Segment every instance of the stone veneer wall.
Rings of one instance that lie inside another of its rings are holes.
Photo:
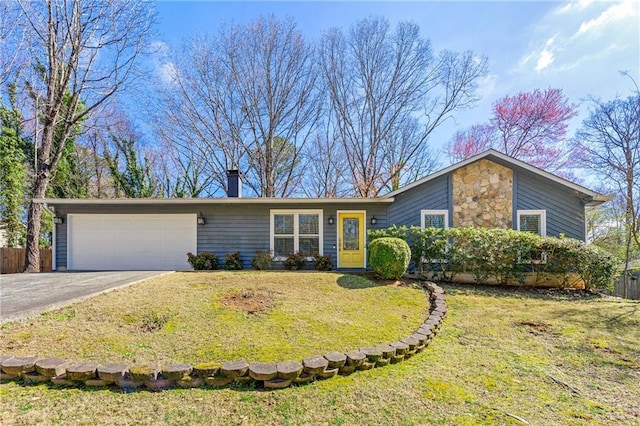
[[[511,229],[513,225],[513,170],[488,160],[483,159],[453,171],[453,227],[481,227]]]

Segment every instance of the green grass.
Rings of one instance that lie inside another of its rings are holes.
[[[1,352],[19,356],[53,356],[73,360],[88,360],[98,362],[156,363],[226,361],[240,358],[266,362],[297,359],[334,350],[347,351],[374,344],[389,343],[410,335],[428,315],[429,302],[424,291],[416,286],[378,285],[363,277],[329,273],[246,272],[178,273],[167,275],[20,323],[8,323],[0,329]]]
[[[640,424],[640,313],[640,303],[597,297],[576,297],[565,294],[542,294],[524,290],[462,286],[445,286],[449,311],[441,332],[426,350],[403,363],[274,392],[261,392],[245,388],[216,390],[205,389],[173,390],[161,393],[139,392],[127,395],[111,390],[53,389],[45,385],[4,384],[0,386],[0,424],[230,424],[290,425],[307,424],[350,425],[374,424],[391,425],[436,424],[466,425],[485,424],[522,424],[521,420],[538,425],[573,424]],[[308,275],[297,275],[303,283]]]

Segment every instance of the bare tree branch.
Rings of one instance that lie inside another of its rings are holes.
[[[140,56],[148,52],[150,31],[153,23],[153,14],[148,2],[118,0],[107,2],[96,0],[47,0],[26,2],[19,0],[19,4],[28,22],[24,32],[34,66],[41,70],[42,79],[35,79],[25,82],[37,93],[45,93],[44,102],[38,106],[42,129],[40,137],[38,166],[35,175],[34,198],[43,198],[50,179],[61,157],[65,141],[74,127],[83,122],[89,114],[109,101],[117,91],[121,90],[133,77]],[[42,205],[31,203],[29,210],[27,233],[27,253],[26,272],[36,272],[39,268],[39,256],[38,243]]]
[[[437,161],[429,154],[427,142],[432,132],[457,110],[469,106],[476,100],[474,95],[477,79],[486,73],[486,60],[467,52],[460,54],[446,51],[435,56],[429,42],[420,36],[418,25],[401,22],[393,31],[385,19],[371,18],[356,23],[346,35],[340,30],[334,29],[326,33],[320,42],[320,60],[322,72],[330,99],[330,113],[334,116],[337,133],[343,148],[354,193],[364,197],[377,196],[431,170]]]

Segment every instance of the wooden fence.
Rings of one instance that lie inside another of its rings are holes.
[[[622,274],[615,283],[614,292],[615,295],[627,299],[640,300],[640,278],[639,274],[635,274],[631,275],[627,274]]]
[[[0,248],[0,274],[6,274],[19,273],[24,272],[25,268],[24,268],[26,252],[24,248],[5,248]],[[40,249],[40,272],[51,272],[52,268],[52,249]]]

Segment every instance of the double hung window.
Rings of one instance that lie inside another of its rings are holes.
[[[271,252],[276,260],[284,260],[288,255],[299,252],[303,252],[310,256],[314,254],[322,254],[322,210],[271,210]]]

